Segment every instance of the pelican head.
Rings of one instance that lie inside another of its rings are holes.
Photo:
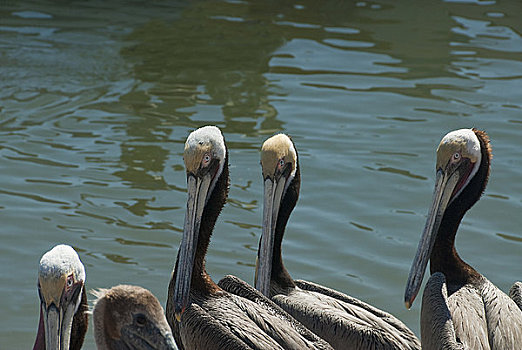
[[[166,320],[163,309],[155,296],[148,290],[140,287],[127,285],[119,285],[108,290],[102,289],[92,292],[97,298],[94,305],[93,314],[94,332],[97,349],[138,349],[147,350],[151,349],[164,350],[172,350],[177,349],[171,330]]]
[[[484,132],[473,129],[461,129],[450,132],[444,137],[437,148],[436,176],[434,193],[431,206],[429,210],[427,219],[410,272],[405,293],[405,307],[410,308],[420,288],[428,260],[429,260],[439,229],[440,224],[446,210],[451,203],[459,199],[460,195],[476,174],[481,164],[481,144],[476,134],[480,134],[487,140],[487,136]]]
[[[38,290],[41,303],[40,318],[37,341],[34,348],[38,348],[38,339],[45,339],[45,349],[69,350],[73,318],[80,305],[86,276],[84,266],[80,260],[78,255],[73,248],[67,245],[58,245],[43,255],[40,261],[38,273]]]
[[[222,173],[225,165],[227,152],[224,139],[220,129],[214,126],[206,126],[192,132],[187,138],[183,155],[187,177],[187,192],[188,196],[183,235],[178,257],[174,297],[175,315],[178,322],[189,303],[189,298],[192,274],[203,212],[212,194],[217,181]]]
[[[263,214],[262,235],[258,255],[258,259],[256,267],[255,287],[264,295],[269,296],[275,233],[276,226],[281,202],[283,199],[289,186],[294,178],[297,170],[297,152],[291,139],[286,134],[277,134],[264,142],[261,152],[261,161],[262,173],[264,184],[264,199]]]

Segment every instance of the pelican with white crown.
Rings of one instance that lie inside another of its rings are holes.
[[[256,273],[256,288],[290,314],[318,336],[327,341],[336,349],[390,349],[401,350],[420,349],[420,344],[413,332],[394,316],[355,298],[334,290],[311,282],[300,280],[293,280],[283,264],[282,255],[282,240],[289,217],[297,202],[300,190],[300,171],[297,151],[291,139],[286,134],[277,134],[264,142],[261,152],[261,162],[264,185],[264,199],[262,233],[259,245]]]
[[[40,319],[36,338],[33,350],[78,350],[82,346],[88,325],[88,307],[85,289],[85,281],[86,275],[84,266],[75,250],[67,245],[58,245],[43,255],[40,261],[38,272],[38,289],[40,300]]]
[[[430,261],[430,277],[424,289],[421,311],[421,340],[423,349],[476,349],[501,350],[522,348],[522,284],[518,281],[511,289],[510,298],[476,270],[461,259],[455,248],[455,236],[460,223],[466,212],[478,201],[485,189],[489,176],[492,153],[488,135],[483,131],[475,129],[459,129],[451,132],[444,136],[437,149],[435,188],[428,216],[408,278],[405,294],[406,307],[410,308],[420,288],[428,261]]]
[[[203,350],[215,349],[332,349],[327,343],[313,334],[249,285],[233,276],[226,277],[217,286],[205,270],[205,257],[215,223],[226,201],[229,186],[228,153],[223,135],[217,127],[207,126],[196,130],[189,135],[186,142],[183,156],[186,169],[188,198],[182,239],[173,273],[169,284],[166,315],[179,349]],[[234,292],[224,291],[225,286]]]

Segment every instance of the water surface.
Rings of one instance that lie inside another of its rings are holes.
[[[424,222],[433,189],[435,149],[444,134],[455,128],[476,127],[486,130],[491,137],[494,155],[490,182],[483,198],[464,219],[456,243],[462,257],[506,292],[522,274],[520,217],[522,198],[520,147],[522,128],[522,6],[516,2],[470,1],[417,3],[408,1],[340,2],[336,1],[120,2],[39,2],[19,1],[0,4],[0,201],[0,308],[5,316],[0,322],[0,349],[31,348],[39,318],[36,286],[37,264],[43,253],[60,242],[74,246],[86,267],[88,289],[131,283],[148,288],[165,304],[167,287],[180,241],[186,197],[182,150],[187,135],[195,128],[212,123],[223,129],[229,149],[231,182],[230,198],[217,224],[207,258],[207,269],[215,281],[230,273],[252,283],[262,212],[262,186],[258,151],[263,141],[276,132],[291,133],[298,148],[302,175],[301,197],[289,222],[284,243],[284,262],[293,277],[311,280],[339,290],[393,313],[419,334],[420,299],[409,312],[402,302],[406,279]],[[91,326],[84,348],[95,349]]]

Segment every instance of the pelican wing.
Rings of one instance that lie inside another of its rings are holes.
[[[281,329],[289,327],[318,349],[331,349],[331,346],[325,341],[314,334],[291,316],[276,304],[254,288],[237,277],[230,275],[226,275],[218,284],[222,289],[230,293],[248,300],[257,304],[261,308],[267,311],[282,321]],[[256,318],[257,318],[257,315],[252,315]]]
[[[237,277],[232,275],[227,275],[221,279],[218,284],[222,289],[230,293],[237,295],[255,302],[261,302],[266,305],[274,309],[278,309],[286,316],[288,315],[283,311],[274,303],[260,292],[254,288],[244,281]]]
[[[460,342],[457,338],[454,322],[448,304],[448,293],[446,285],[446,277],[441,273],[434,273],[429,279],[425,287],[422,300],[421,321],[421,333],[422,347],[427,350],[436,349],[458,350],[473,349],[466,346]]]
[[[376,308],[357,299],[336,291],[311,282],[296,280],[297,288],[287,295],[275,295],[273,300],[307,327],[327,341],[335,348],[346,348],[346,344],[350,344],[357,349],[420,349],[420,344],[414,333],[410,330],[399,320],[390,314]]]
[[[483,350],[489,350],[490,346],[488,336],[488,325],[486,319],[486,312],[484,302],[478,290],[473,286],[468,284],[461,287],[448,297],[448,305],[455,328],[455,334],[460,341],[471,349]]]
[[[509,294],[510,297],[514,300],[518,307],[522,310],[522,282],[516,281],[510,289]]]
[[[522,344],[522,312],[517,304],[503,292],[488,280],[484,278],[484,282],[481,286],[481,293],[484,304],[488,329],[488,335],[491,348],[495,350],[500,349],[513,349],[520,348]]]
[[[488,350],[517,349],[522,343],[522,313],[514,301],[483,277],[477,285],[451,286],[447,287],[445,276],[441,273],[434,273],[430,278],[424,290],[421,317],[421,329],[423,349],[467,349]],[[448,298],[448,288],[455,291]]]
[[[205,310],[196,304],[192,304],[183,315],[183,322],[176,322],[174,327],[177,328],[173,333],[177,344],[180,350],[185,349],[192,349],[196,350],[213,349],[250,350],[254,348],[249,346],[225,326],[216,320]]]

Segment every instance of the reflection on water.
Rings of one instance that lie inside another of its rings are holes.
[[[242,201],[231,198],[229,198],[227,202],[230,205],[236,208],[238,208],[250,211],[254,210],[258,208],[258,202],[257,200],[253,200],[249,202],[242,202]]]
[[[126,245],[144,246],[157,247],[168,248],[172,248],[172,246],[165,244],[156,243],[152,242],[134,241],[128,240],[121,238],[116,238],[115,241],[121,244]]]
[[[425,180],[427,180],[427,178],[423,176],[413,174],[406,170],[398,169],[390,167],[383,167],[375,168],[367,166],[363,167],[368,170],[386,172],[394,174],[397,174],[405,176],[416,179]]]
[[[247,223],[235,222],[225,220],[225,222],[230,223],[239,227],[243,229],[251,229],[255,228],[261,230],[263,226],[259,225]]]
[[[222,127],[229,150],[231,181],[230,198],[214,231],[206,265],[214,280],[231,273],[252,283],[261,222],[262,182],[258,151],[264,139],[281,130],[291,134],[299,151],[302,176],[301,196],[289,222],[283,247],[285,263],[293,277],[312,280],[363,299],[398,316],[419,333],[419,302],[408,312],[401,303],[405,280],[424,222],[433,188],[435,149],[441,137],[451,129],[475,126],[489,131],[494,155],[492,174],[485,196],[464,219],[456,244],[461,256],[505,291],[522,273],[519,257],[522,239],[517,221],[521,200],[520,133],[522,102],[522,23],[516,15],[522,10],[517,2],[392,2],[286,1],[95,2],[5,2],[0,5],[0,216],[3,225],[0,253],[0,278],[1,310],[14,316],[0,325],[0,348],[26,348],[31,346],[38,316],[35,284],[37,260],[45,251],[61,241],[75,246],[87,268],[87,288],[100,288],[122,283],[139,284],[152,290],[163,303],[183,228],[187,181],[181,154],[188,132],[207,123]],[[89,334],[84,348],[94,349],[93,337]],[[11,273],[14,260],[18,273]]]
[[[281,130],[281,123],[276,121],[274,109],[270,106],[268,99],[270,84],[262,74],[267,70],[271,52],[281,45],[283,39],[275,31],[272,22],[273,14],[253,13],[249,7],[231,3],[215,2],[201,2],[185,9],[180,20],[170,23],[153,21],[134,31],[127,39],[135,43],[121,51],[122,56],[136,63],[133,68],[135,77],[144,82],[149,82],[155,84],[146,92],[149,98],[160,103],[154,103],[154,110],[142,111],[141,115],[148,121],[152,113],[153,119],[162,121],[167,125],[188,126],[194,128],[207,123],[217,123],[229,132],[247,135],[257,135],[259,126],[256,117],[264,119],[260,124],[261,128],[265,127],[271,130]],[[223,115],[224,123],[218,118],[212,114]],[[193,110],[195,105],[202,106],[201,110]],[[191,117],[198,113],[195,122]]]
[[[107,259],[115,263],[131,265],[136,265],[137,263],[133,261],[132,262],[132,258],[128,257],[121,256],[117,254],[103,254]]]

